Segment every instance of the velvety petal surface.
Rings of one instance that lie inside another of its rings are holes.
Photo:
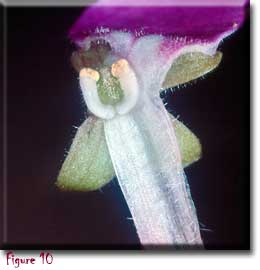
[[[199,1],[162,1],[158,0],[148,1],[126,1],[104,0],[96,2],[98,4],[86,8],[82,14],[72,27],[69,33],[71,39],[76,42],[83,40],[86,36],[96,34],[101,34],[117,30],[131,32],[136,36],[152,34],[161,34],[165,36],[176,36],[202,40],[211,42],[224,37],[238,28],[244,19],[244,5],[247,1],[223,1],[219,0],[207,1],[201,1],[201,6],[198,6]]]
[[[196,78],[212,70],[213,66],[207,61],[201,62],[201,54],[208,55],[214,57],[219,44],[224,38],[232,33],[239,28],[245,18],[246,1],[238,0],[236,5],[230,0],[226,2],[221,0],[203,1],[201,6],[196,5],[199,1],[186,0],[182,1],[177,0],[173,1],[166,0],[138,1],[103,0],[85,9],[82,14],[69,31],[69,36],[73,42],[87,50],[93,40],[101,38],[107,41],[111,46],[113,50],[113,54],[115,58],[127,58],[139,77],[140,87],[145,91],[149,91],[158,96],[159,90],[165,86],[164,80],[172,81],[175,85],[170,85],[166,82],[167,87],[175,86],[176,82],[183,83]],[[199,72],[190,74],[189,64],[183,67],[184,73],[170,74],[170,79],[167,75],[177,58],[187,53],[188,63],[192,62]],[[198,57],[193,57],[191,53],[200,53]],[[193,2],[195,6],[190,6]],[[219,62],[216,62],[215,68]],[[154,89],[154,93],[153,91],[147,89]]]

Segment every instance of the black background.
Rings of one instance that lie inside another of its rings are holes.
[[[81,12],[82,8],[8,8],[8,97],[8,168],[8,202],[8,235],[4,248],[84,248],[97,249],[130,248],[137,249],[141,248],[132,221],[127,219],[131,215],[115,179],[100,191],[88,193],[61,192],[55,188],[54,183],[63,161],[65,152],[69,147],[76,130],[73,126],[79,126],[85,118],[86,109],[81,97],[76,74],[69,63],[72,47],[67,37],[67,31]],[[250,67],[249,20],[243,28],[225,40],[220,49],[224,54],[222,62],[218,69],[201,80],[166,95],[167,108],[180,118],[201,140],[203,151],[203,158],[188,168],[186,172],[200,221],[211,231],[201,231],[207,249],[249,249],[250,239],[249,235],[250,215],[249,201],[250,181],[249,169],[250,95]]]

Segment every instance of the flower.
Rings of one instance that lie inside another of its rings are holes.
[[[202,76],[217,67],[221,60],[222,53],[216,51],[220,42],[227,36],[234,32],[243,23],[245,6],[244,1],[239,1],[239,5],[206,7],[177,6],[191,1],[152,0],[148,2],[144,0],[125,2],[118,0],[103,0],[85,10],[70,30],[69,37],[80,49],[72,55],[73,66],[79,71],[79,79],[84,99],[89,110],[92,114],[80,127],[58,177],[58,186],[65,189],[82,190],[95,190],[108,183],[115,173],[130,210],[142,245],[153,245],[164,244],[199,247],[203,246],[197,216],[183,168],[193,162],[199,159],[201,150],[199,141],[193,133],[167,112],[159,96],[161,90],[181,84]],[[210,1],[210,3],[224,3],[220,0]]]

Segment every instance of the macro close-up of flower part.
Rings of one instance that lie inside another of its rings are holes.
[[[249,130],[248,110],[249,98],[249,2],[245,0],[193,0],[159,0],[145,1],[98,0],[84,7],[60,9],[27,9],[22,16],[16,8],[9,9],[10,62],[16,63],[9,69],[9,74],[18,74],[17,82],[10,81],[9,89],[17,89],[18,84],[25,89],[23,95],[25,110],[21,112],[28,123],[19,128],[26,133],[20,135],[24,145],[16,145],[14,135],[9,140],[10,159],[18,151],[24,155],[23,160],[9,165],[8,185],[6,246],[28,246],[73,247],[91,249],[161,249],[193,250],[216,249],[249,249],[249,172],[247,138]],[[20,106],[16,90],[12,90],[7,94],[12,97],[8,110],[13,108],[8,125],[11,132],[17,134],[15,125],[16,113]],[[22,36],[11,31],[17,20],[22,20],[21,33],[25,34],[24,42],[18,50],[16,43]],[[14,214],[15,197],[21,200],[21,213]],[[37,229],[43,233],[43,238],[37,238]],[[35,17],[38,22],[37,28],[31,23]],[[29,180],[22,187],[21,177]],[[25,63],[24,71],[15,73],[22,68],[20,63]],[[61,18],[63,22],[55,29],[50,25],[58,25]],[[14,228],[19,219],[20,229]],[[44,209],[39,216],[38,209]]]
[[[199,10],[179,9],[170,6],[170,1],[165,1],[165,6],[159,7],[126,6],[119,1],[99,1],[96,6],[88,8],[70,30],[70,38],[81,48],[72,57],[73,64],[78,71],[83,96],[91,115],[79,129],[58,179],[58,184],[62,189],[91,190],[100,188],[116,175],[134,221],[141,244],[146,246],[163,245],[172,245],[178,248],[203,248],[203,242],[201,238],[199,224],[186,177],[183,168],[193,162],[199,160],[201,148],[199,141],[183,124],[167,112],[159,95],[160,91],[188,82],[201,76],[216,68],[221,60],[221,53],[217,52],[218,45],[225,37],[233,33],[241,24],[244,18],[244,8],[223,8],[219,10],[208,9],[206,14],[198,18],[190,28],[191,17]]]

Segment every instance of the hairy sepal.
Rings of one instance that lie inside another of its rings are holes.
[[[200,52],[190,52],[182,54],[174,60],[171,67],[167,73],[166,77],[163,83],[162,88],[163,89],[171,88],[191,81],[196,79],[208,73],[216,68],[220,64],[222,57],[222,53],[218,51],[213,56]]]
[[[115,175],[114,169],[111,160],[105,139],[103,121],[91,115],[78,129],[68,154],[63,164],[58,177],[57,184],[58,187],[63,190],[80,191],[89,191],[98,190],[108,183]],[[179,121],[170,114],[178,142],[181,154],[183,167],[187,167],[196,161],[201,157],[201,146],[199,140],[183,123]]]
[[[79,128],[73,141],[69,152],[62,166],[56,183],[58,187],[64,190],[79,191],[90,191],[99,189],[110,181],[114,175],[113,165],[112,165],[104,135],[104,131],[103,120],[97,118],[91,115]]]
[[[187,127],[180,121],[179,121],[171,115],[170,116],[171,120],[172,120],[176,136],[180,150],[182,159],[182,164],[184,168],[187,167],[200,159],[202,155],[202,149],[201,144],[197,136]]]

